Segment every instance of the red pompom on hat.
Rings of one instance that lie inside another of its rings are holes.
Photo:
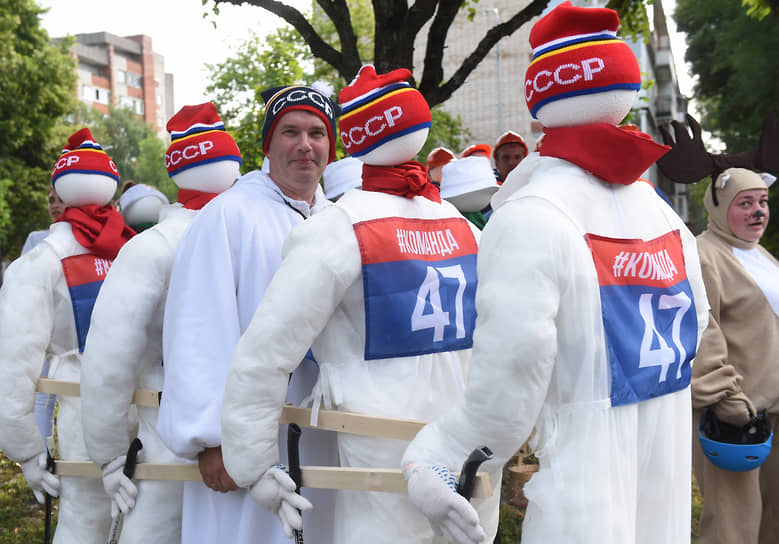
[[[417,131],[431,127],[431,115],[429,107],[423,96],[406,81],[413,76],[409,69],[398,69],[382,75],[377,74],[373,65],[366,65],[361,68],[356,77],[338,96],[342,112],[339,121],[341,138],[348,153],[355,157],[359,157],[392,140]]]
[[[456,159],[455,154],[450,150],[444,147],[438,147],[430,152],[426,159],[426,166],[428,170],[433,168],[440,167]]]
[[[490,157],[492,151],[490,146],[487,144],[472,144],[465,149],[461,154],[461,158],[465,158],[474,155],[475,153],[482,152],[486,157]]]
[[[552,101],[575,96],[604,92],[616,89],[639,91],[641,82],[639,65],[629,46],[615,36],[620,22],[617,13],[612,9],[575,7],[568,0],[559,5],[536,23],[531,30],[529,40],[533,50],[533,58],[525,74],[525,96],[528,108],[535,119],[539,109]]]
[[[187,105],[180,109],[168,122],[166,127],[171,136],[171,143],[165,155],[165,164],[170,177],[190,168],[217,161],[231,160],[241,163],[241,155],[237,145],[233,139],[225,130],[224,124],[219,116],[215,105],[211,101],[197,105]]]
[[[53,186],[57,179],[63,175],[70,173],[97,174],[107,176],[119,183],[119,174],[116,165],[95,140],[91,134],[89,128],[84,127],[71,135],[53,169],[51,179]]]
[[[506,144],[513,143],[519,143],[524,149],[525,157],[528,153],[528,148],[525,142],[521,136],[517,133],[513,131],[509,130],[499,137],[495,144],[493,148],[492,153],[493,159],[497,152],[498,148]]]

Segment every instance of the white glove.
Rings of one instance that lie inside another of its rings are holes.
[[[313,506],[310,501],[295,492],[296,484],[286,471],[286,467],[282,465],[275,465],[265,471],[259,480],[251,488],[250,493],[254,500],[262,507],[274,513],[279,519],[288,538],[292,538],[293,530],[302,530],[302,518],[299,511],[310,510]]]
[[[403,472],[408,482],[408,494],[411,501],[427,518],[436,535],[441,535],[452,544],[477,544],[483,542],[487,536],[479,524],[478,514],[468,501],[456,492],[456,477],[444,466],[421,466],[413,464],[406,467]]]
[[[123,472],[126,459],[126,454],[116,458],[104,466],[102,479],[104,488],[106,492],[112,499],[111,508],[111,515],[114,520],[120,513],[125,514],[135,505],[135,499],[137,495],[137,487]]]
[[[45,452],[26,460],[28,461],[20,463],[22,470],[28,484],[32,489],[36,500],[41,504],[45,502],[44,492],[55,497],[59,496],[60,483],[58,477],[47,470],[46,465],[46,456]]]

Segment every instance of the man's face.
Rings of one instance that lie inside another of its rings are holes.
[[[732,233],[739,239],[749,242],[757,242],[762,236],[768,224],[769,218],[768,189],[751,189],[739,192],[729,205],[727,214],[728,224]]]
[[[495,167],[500,173],[503,180],[506,180],[508,175],[521,161],[525,156],[524,148],[518,143],[508,143],[499,147],[495,154]]]
[[[329,156],[329,139],[326,125],[320,117],[312,113],[299,110],[294,110],[284,114],[277,122],[272,132],[267,154],[270,161],[270,176],[286,196],[298,200],[310,202],[317,185],[321,178]]]
[[[66,207],[55,191],[53,187],[50,187],[48,195],[48,212],[50,217],[52,221],[56,220],[64,211]]]

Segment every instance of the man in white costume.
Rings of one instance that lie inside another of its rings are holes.
[[[171,144],[166,153],[166,166],[170,176],[179,188],[177,203],[160,208],[158,223],[134,237],[119,253],[95,303],[92,326],[88,335],[82,363],[81,393],[85,442],[92,460],[103,469],[103,484],[113,500],[112,516],[126,512],[120,539],[121,544],[167,544],[181,541],[182,482],[144,480],[134,484],[122,472],[130,441],[127,436],[133,391],[137,388],[161,391],[163,384],[162,346],[163,313],[175,250],[188,225],[206,203],[231,186],[240,175],[240,152],[232,137],[228,135],[213,103],[208,103],[185,106],[168,121],[167,128],[171,135]],[[159,438],[156,429],[158,408],[137,406],[142,447],[137,462],[170,463],[185,462],[170,451]],[[160,200],[143,185],[134,185],[122,195],[124,212],[131,211],[138,203],[134,199]],[[191,149],[204,150],[192,154]]]
[[[50,363],[49,378],[79,382],[81,359],[94,301],[113,259],[121,247],[134,233],[109,204],[118,184],[119,176],[115,164],[93,139],[89,129],[83,128],[71,136],[52,172],[52,184],[66,207],[51,227],[48,236],[9,267],[0,294],[0,365],[4,378],[0,383],[0,447],[9,458],[21,463],[26,478],[39,502],[44,503],[44,493],[55,495],[60,491],[58,522],[54,537],[55,544],[105,544],[110,526],[110,499],[106,496],[99,478],[57,477],[46,472],[46,455],[33,412],[36,385],[45,359]],[[82,432],[80,398],[58,395],[58,455],[66,460],[88,461]]]
[[[238,344],[227,380],[222,419],[225,466],[238,484],[249,488],[260,504],[277,512],[288,529],[299,525],[299,517],[290,514],[290,505],[299,507],[290,478],[276,464],[283,461],[276,438],[287,378],[310,345],[320,366],[320,377],[315,391],[314,412],[321,400],[326,408],[380,416],[426,420],[441,414],[462,392],[474,326],[475,260],[479,233],[447,202],[442,202],[437,188],[429,182],[424,166],[411,160],[423,145],[430,125],[430,111],[421,94],[406,82],[412,73],[404,68],[378,76],[371,65],[363,67],[354,82],[341,92],[340,133],[348,151],[362,162],[362,188],[348,191],[331,207],[293,230],[284,245],[284,259],[249,327]],[[340,544],[441,543],[405,495],[379,492],[338,491],[332,541]],[[341,465],[353,467],[396,467],[408,442],[339,433],[338,440]],[[376,123],[372,135],[362,128],[386,110],[397,114],[392,123]],[[321,506],[313,500],[313,510],[302,518],[315,514]],[[487,500],[496,506],[499,493]]]
[[[616,127],[630,109],[640,85],[639,66],[628,46],[616,38],[618,15],[610,9],[574,7],[566,1],[537,22],[529,35],[535,54],[526,74],[526,99],[531,113],[546,127],[543,147],[520,163],[492,199],[494,212],[483,233],[479,250],[477,318],[471,366],[464,398],[454,409],[421,430],[404,454],[403,467],[412,501],[456,544],[484,542],[475,511],[449,488],[431,467],[457,468],[461,458],[477,445],[486,444],[496,455],[482,467],[503,466],[536,427],[535,445],[541,468],[523,488],[529,501],[522,531],[523,543],[645,544],[689,542],[691,510],[691,361],[707,321],[707,303],[694,238],[676,213],[639,176],[668,149],[635,132]]]
[[[243,331],[247,328],[268,284],[281,261],[281,243],[291,228],[329,204],[318,184],[324,168],[334,157],[336,105],[322,92],[303,85],[266,90],[266,118],[263,130],[263,149],[270,162],[269,174],[253,171],[241,177],[233,186],[209,203],[192,222],[179,245],[172,269],[163,325],[164,388],[158,419],[158,432],[169,448],[179,456],[198,462],[203,482],[185,482],[182,521],[182,543],[225,542],[236,544],[289,542],[271,513],[259,508],[246,491],[238,488],[223,468],[221,448],[222,438],[220,419],[225,379],[235,345]],[[302,463],[324,465],[337,462],[335,440],[325,433],[305,433]],[[298,402],[310,393],[317,374],[316,364],[308,359],[291,378],[289,401]],[[325,507],[321,516],[308,518],[312,532],[328,535],[333,511]],[[322,490],[310,494],[329,505],[328,491]]]

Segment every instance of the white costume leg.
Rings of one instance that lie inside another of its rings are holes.
[[[641,514],[637,519],[635,544],[652,544],[660,542],[688,542],[690,537],[691,517],[691,464],[692,460],[691,429],[691,403],[689,389],[684,390],[640,403],[638,423],[639,435],[639,452],[637,507]]]
[[[101,478],[87,478],[61,477],[58,521],[54,537],[54,544],[106,544],[111,521],[110,512],[110,499],[104,490]],[[89,461],[84,442],[81,423],[80,398],[60,396],[57,423],[59,455],[64,460]]]
[[[138,489],[138,494],[134,508],[125,517],[119,544],[163,544],[181,542],[181,518],[183,495],[183,482],[142,480],[135,482]],[[139,437],[144,447],[139,453],[138,462],[171,463],[184,463],[183,459],[177,457],[165,447],[156,431],[157,409],[151,408],[139,408]]]

